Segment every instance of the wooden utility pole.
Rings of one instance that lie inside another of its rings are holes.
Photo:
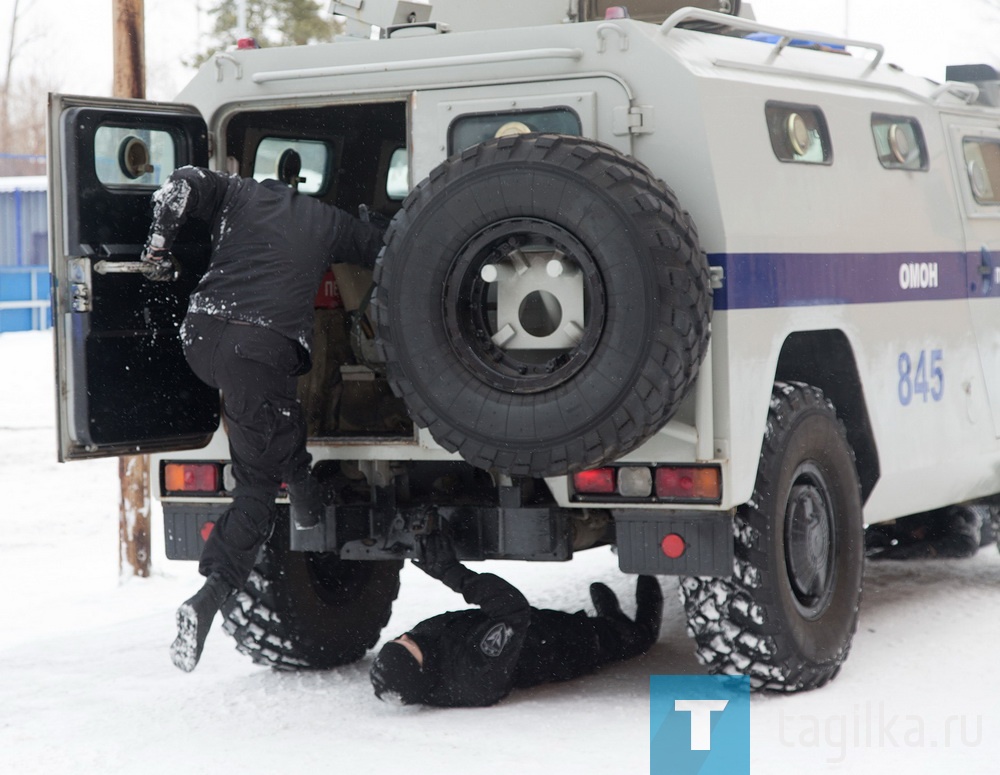
[[[143,455],[119,457],[119,469],[121,493],[120,510],[120,570],[123,575],[149,577],[151,560],[150,531],[149,457]],[[112,0],[113,11],[114,82],[113,93],[115,97],[143,99],[145,94],[144,29],[144,0]]]

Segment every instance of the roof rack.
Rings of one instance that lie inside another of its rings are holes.
[[[806,37],[811,42],[824,45],[864,48],[876,53],[859,77],[868,77],[876,69],[884,54],[884,47],[880,44],[824,34],[804,33],[761,24],[750,19],[697,9],[688,8],[679,10],[666,19],[660,27],[661,34],[666,35],[683,23],[693,21],[707,22],[725,27],[752,32],[772,34],[779,38],[772,48],[768,56],[760,65],[771,67],[789,44]]]

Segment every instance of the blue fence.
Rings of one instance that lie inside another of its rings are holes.
[[[23,267],[0,267],[0,333],[10,331],[43,330],[51,327],[50,290],[50,276],[47,266],[25,266]]]

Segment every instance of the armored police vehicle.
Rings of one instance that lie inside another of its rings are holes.
[[[303,158],[302,193],[391,223],[375,275],[337,265],[317,297],[315,368],[300,384],[316,469],[338,495],[319,528],[296,532],[283,523],[263,552],[248,588],[225,608],[226,629],[255,661],[280,668],[326,668],[357,659],[377,641],[397,592],[399,569],[422,533],[447,524],[464,559],[563,561],[590,547],[615,545],[622,572],[678,575],[691,635],[709,671],[749,674],[756,688],[792,691],[823,685],[840,670],[857,627],[866,526],[966,503],[982,509],[1000,489],[1000,236],[1000,81],[991,67],[959,64],[938,84],[886,63],[880,44],[770,28],[730,0],[682,8],[664,0],[633,0],[626,9],[595,0],[520,0],[513,2],[342,0],[330,9],[347,17],[347,34],[332,44],[223,52],[206,64],[173,104],[53,95],[50,160],[61,459],[152,452],[169,557],[196,559],[233,486],[218,397],[188,371],[176,335],[189,293],[209,258],[207,228],[189,223],[174,248],[186,271],[172,284],[117,270],[137,260],[149,224],[151,192],[176,167],[190,163],[266,179],[289,147]]]

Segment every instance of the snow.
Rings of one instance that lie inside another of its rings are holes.
[[[0,637],[0,773],[200,774],[361,773],[648,773],[648,675],[701,672],[679,608],[676,579],[661,578],[667,600],[662,636],[649,655],[573,682],[517,692],[494,708],[461,710],[401,709],[374,698],[367,676],[372,654],[357,664],[328,672],[280,673],[256,666],[237,652],[217,622],[198,670],[186,675],[171,665],[167,649],[174,636],[174,609],[200,585],[194,564],[164,559],[159,508],[153,507],[153,577],[121,581],[118,574],[118,484],[116,460],[56,463],[50,336],[42,332],[0,334],[0,488],[0,588],[5,589]],[[795,696],[753,696],[751,707],[753,773],[994,773],[1000,753],[1000,662],[994,653],[1000,633],[1000,556],[989,546],[971,560],[869,565],[859,633],[841,675],[824,689]],[[632,611],[632,581],[620,573],[611,551],[584,552],[568,564],[484,563],[517,584],[536,606],[590,610],[587,587],[595,579],[609,584]],[[394,636],[426,617],[463,604],[460,598],[408,565],[386,637]]]
[[[185,214],[191,191],[190,185],[187,180],[171,178],[153,193],[154,209],[154,219],[159,220],[162,216],[162,211],[165,207],[175,218],[179,218]]]

